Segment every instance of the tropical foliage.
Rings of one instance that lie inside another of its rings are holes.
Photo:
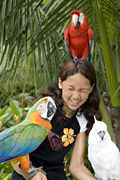
[[[120,124],[119,120],[120,114],[120,37],[120,4],[119,0],[75,0],[70,1],[66,0],[1,0],[0,3],[0,106],[1,110],[0,112],[2,117],[3,129],[14,124],[13,116],[8,109],[12,109],[13,101],[9,99],[13,99],[20,100],[22,108],[30,106],[32,97],[34,97],[50,83],[57,80],[56,78],[60,68],[65,61],[69,60],[69,58],[64,45],[64,31],[67,26],[69,26],[70,20],[70,12],[73,10],[78,9],[84,12],[87,17],[89,25],[93,30],[94,34],[94,40],[95,42],[93,58],[91,62],[94,66],[96,71],[99,92],[101,95],[101,108],[103,115],[103,120],[107,122],[111,135],[120,149],[120,143],[118,138],[120,135]],[[17,109],[14,113],[17,117],[19,123],[21,120],[21,113]],[[9,171],[7,173],[5,177],[9,176]],[[8,119],[11,114],[12,120]]]

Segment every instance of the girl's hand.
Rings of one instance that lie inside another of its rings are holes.
[[[47,178],[44,173],[43,173],[39,171],[38,171],[36,175],[32,178],[30,179],[33,180],[47,180]]]
[[[27,173],[20,168],[19,167],[19,163],[13,164],[12,162],[12,165],[16,172],[20,174],[27,180],[29,179],[27,178],[31,175]],[[31,180],[47,180],[47,178],[45,174],[39,171],[37,171],[37,173],[33,178],[32,176]],[[34,167],[33,166],[33,168],[34,168]]]

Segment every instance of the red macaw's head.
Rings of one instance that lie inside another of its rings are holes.
[[[73,10],[75,11],[72,11],[70,15],[72,20],[71,19],[71,24],[74,28],[79,29],[77,28],[82,29],[83,28],[85,30],[89,29],[88,28],[88,24],[86,16],[84,15],[82,11],[77,10]]]

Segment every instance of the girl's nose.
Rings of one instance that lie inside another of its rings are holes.
[[[73,93],[73,97],[76,101],[77,100],[81,98],[81,96],[80,92],[76,91]]]

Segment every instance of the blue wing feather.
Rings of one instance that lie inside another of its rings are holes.
[[[65,46],[68,53],[71,59],[73,59],[72,55],[69,50],[67,44],[67,39],[65,39]]]
[[[90,41],[90,48],[91,46],[90,50],[88,58],[87,56],[87,61],[91,61],[93,54],[94,41],[92,38]]]
[[[13,159],[19,156],[23,156],[30,153],[36,149],[41,143],[45,138],[47,134],[47,129],[43,126],[38,126],[34,124],[28,124],[24,126],[23,127],[18,125],[17,127],[15,126],[8,129],[0,133],[0,163],[8,161]]]

